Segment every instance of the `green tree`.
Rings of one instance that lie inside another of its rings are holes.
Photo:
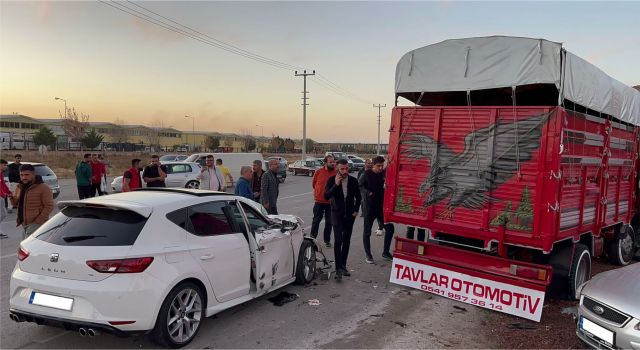
[[[307,138],[306,141],[306,152],[309,153],[315,153],[315,141],[309,138]]]
[[[81,141],[83,146],[89,149],[94,149],[98,147],[103,140],[104,139],[104,135],[98,134],[94,128],[92,128]]]
[[[204,143],[205,148],[211,151],[215,151],[220,145],[220,139],[217,137],[215,137],[210,135],[206,137]]]
[[[246,152],[250,152],[255,150],[257,146],[255,138],[251,137],[246,137],[244,141],[245,145],[245,150]]]
[[[274,152],[283,152],[284,150],[284,140],[278,136],[273,136],[271,142],[271,151]]]
[[[283,145],[285,152],[289,153],[293,153],[293,152],[295,148],[295,143],[292,139],[288,138],[287,137],[284,141]]]
[[[38,146],[43,145],[48,146],[52,145],[57,141],[57,137],[49,127],[43,126],[34,134],[33,139],[34,144]]]

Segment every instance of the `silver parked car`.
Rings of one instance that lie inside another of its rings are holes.
[[[166,187],[196,188],[195,189],[199,188],[199,181],[197,178],[200,172],[201,168],[199,164],[194,162],[163,162],[162,165],[167,167],[167,177],[165,180]],[[111,187],[114,192],[122,192],[122,176],[118,176],[111,182]]]
[[[60,186],[56,175],[51,168],[50,168],[45,164],[41,163],[29,162],[21,162],[21,164],[30,164],[34,166],[35,171],[36,175],[38,175],[42,177],[44,183],[48,185],[52,191],[53,197],[54,199],[58,197],[60,193]],[[5,182],[9,185],[8,173],[9,172],[5,172]],[[14,162],[9,162],[10,165]]]
[[[576,334],[583,341],[593,348],[612,349],[629,349],[640,350],[640,262],[621,268],[601,273],[595,276],[579,288],[580,298],[580,303],[578,307],[578,322]]]

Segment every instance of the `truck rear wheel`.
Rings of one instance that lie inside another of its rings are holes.
[[[624,225],[616,229],[612,240],[606,244],[608,259],[611,264],[623,266],[628,265],[635,255],[634,233],[633,228],[629,225]]]
[[[591,275],[591,256],[587,247],[582,244],[575,244],[573,252],[573,256],[569,272],[568,280],[569,284],[569,300],[577,300],[576,292],[582,284],[590,279]]]

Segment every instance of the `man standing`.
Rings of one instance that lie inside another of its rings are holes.
[[[207,155],[205,159],[205,164],[202,168],[200,174],[196,177],[199,179],[200,183],[199,189],[215,191],[224,191],[224,179],[219,169],[215,166],[214,161],[214,155]]]
[[[83,160],[79,162],[76,166],[75,170],[75,174],[77,183],[77,187],[79,199],[83,199],[93,197],[92,184],[92,168],[89,163],[91,159],[91,155],[88,153],[84,155]]]
[[[334,250],[336,269],[336,279],[340,279],[344,276],[350,276],[350,273],[346,267],[354,221],[357,216],[361,201],[361,197],[357,180],[353,177],[349,175],[349,167],[347,159],[342,159],[337,162],[338,169],[338,173],[326,183],[324,198],[330,201],[331,211],[331,220],[334,232]]]
[[[0,159],[0,199],[2,199],[2,202],[0,206],[0,223],[5,219],[7,215],[7,210],[4,201],[12,197],[12,193],[5,181],[4,177],[8,164],[8,162],[4,159]],[[8,236],[1,231],[2,228],[0,224],[0,238],[7,238]]]
[[[370,159],[366,159],[364,168],[359,171],[357,176],[361,193],[361,195],[363,199],[362,204],[361,217],[365,216],[367,211],[366,190],[361,184],[363,180],[363,176],[365,172],[366,171],[372,169],[372,160]]]
[[[249,166],[241,166],[241,175],[236,185],[234,195],[242,196],[250,200],[254,200],[254,194],[251,187],[251,180],[253,176],[252,173],[252,168]]]
[[[278,214],[277,205],[277,200],[279,193],[279,182],[277,179],[277,174],[279,166],[278,160],[274,159],[270,159],[268,165],[269,163],[269,170],[263,173],[261,177],[261,182],[260,199],[261,203],[265,208],[269,214],[276,215]]]
[[[17,226],[22,226],[23,230],[23,239],[25,239],[48,220],[49,216],[53,209],[53,197],[52,192],[48,185],[43,182],[41,176],[35,174],[35,168],[30,164],[23,164],[20,168],[20,183],[17,188],[15,195],[12,199],[13,205],[18,208],[17,222]]]
[[[223,179],[222,184],[223,182],[222,188],[223,192],[227,187],[231,187],[233,186],[233,182],[234,180],[231,174],[231,172],[229,168],[223,165],[223,160],[219,158],[215,160],[216,166],[219,169]]]
[[[95,196],[97,191],[98,196],[102,196],[104,194],[102,190],[102,180],[103,176],[106,172],[106,169],[103,163],[99,161],[97,154],[93,154],[91,157],[90,167],[91,165],[91,197]]]
[[[22,164],[21,162],[22,158],[21,154],[15,154],[13,163],[8,165],[8,172],[10,191],[14,194],[20,181],[20,167]],[[9,214],[13,210],[8,209]]]
[[[142,180],[140,174],[141,169],[142,171],[141,164],[141,160],[136,158],[131,161],[131,168],[124,172],[123,177],[122,192],[129,192],[142,187]]]
[[[331,221],[331,207],[329,201],[325,199],[324,193],[328,180],[332,181],[336,174],[335,166],[336,162],[333,156],[327,155],[324,159],[324,166],[313,174],[312,187],[314,195],[313,217],[310,234],[313,238],[317,237],[320,223],[323,217],[325,221],[323,235],[324,243],[327,248],[331,247],[331,232],[332,228]]]
[[[166,174],[167,170],[165,166],[161,164],[160,160],[158,155],[151,155],[151,163],[144,168],[143,173],[143,179],[147,186],[148,187],[166,187],[165,180],[167,175]]]
[[[377,219],[379,224],[383,224],[383,210],[384,192],[385,178],[384,165],[385,159],[381,156],[377,156],[372,159],[373,168],[364,172],[360,185],[366,189],[367,212],[364,219],[363,243],[366,255],[365,260],[368,263],[373,264],[373,257],[371,253],[370,239],[373,222]],[[385,230],[384,245],[382,259],[389,260],[393,259],[389,251],[394,231],[393,225],[384,225]]]
[[[254,160],[252,166],[253,170],[252,179],[252,189],[254,196],[255,201],[260,203],[261,180],[261,178],[264,172],[263,167],[263,160]]]

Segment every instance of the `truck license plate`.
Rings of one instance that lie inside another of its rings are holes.
[[[56,296],[38,292],[32,291],[31,296],[29,300],[29,304],[44,306],[63,310],[70,311],[72,307],[73,303],[73,299],[64,297]]]

